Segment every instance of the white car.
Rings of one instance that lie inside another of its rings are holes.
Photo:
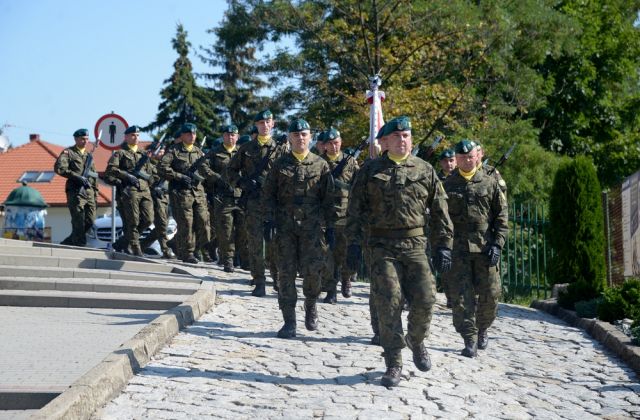
[[[95,220],[94,224],[87,234],[87,247],[102,249],[110,249],[112,233],[112,219],[111,214],[106,214]],[[153,257],[161,257],[162,251],[158,241],[154,241],[150,246],[142,251],[145,255]],[[173,238],[177,231],[177,223],[173,217],[170,216],[167,229],[167,236],[169,240]],[[116,224],[116,239],[123,234],[122,218],[116,211],[115,226]],[[148,236],[151,231],[154,227],[153,223],[150,227],[143,231],[140,235],[141,240]]]

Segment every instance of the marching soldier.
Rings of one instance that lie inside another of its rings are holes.
[[[447,210],[446,195],[434,169],[427,162],[411,155],[412,146],[411,123],[407,117],[400,117],[387,122],[380,136],[385,136],[386,155],[366,162],[357,174],[350,196],[347,223],[347,235],[352,241],[348,248],[348,260],[351,267],[358,267],[361,251],[360,243],[365,233],[371,253],[371,281],[376,285],[375,300],[379,320],[380,342],[384,350],[386,371],[381,380],[382,385],[388,387],[396,386],[400,381],[402,366],[401,349],[406,345],[412,350],[414,363],[419,370],[428,371],[431,367],[431,362],[423,341],[428,335],[436,295],[435,284],[425,251],[427,240],[425,235],[426,213],[430,212],[430,229],[435,248],[434,262],[437,270],[443,272],[450,268],[453,233]],[[401,315],[402,308],[401,289],[405,292],[410,303],[407,336],[403,334]]]
[[[88,156],[86,149],[89,138],[89,131],[85,129],[78,129],[73,133],[75,145],[71,147],[64,149],[55,162],[54,171],[59,175],[67,179],[65,186],[65,190],[67,198],[67,203],[71,216],[72,233],[60,243],[65,245],[86,246],[86,234],[95,221],[97,189],[97,173],[93,161],[90,168],[86,168]]]
[[[290,338],[296,336],[296,321],[295,308],[297,300],[297,292],[295,281],[298,272],[302,274],[305,300],[305,327],[312,331],[317,329],[317,314],[316,301],[321,291],[325,247],[322,228],[326,227],[326,237],[328,243],[333,242],[335,213],[333,202],[333,182],[327,162],[309,151],[311,136],[309,124],[303,118],[292,121],[288,129],[291,149],[274,163],[267,177],[264,189],[265,216],[264,227],[265,240],[270,241],[274,231],[279,275],[278,303],[283,315],[284,324],[277,334],[278,338]]]
[[[274,161],[282,155],[283,147],[277,144],[271,136],[271,131],[274,126],[273,114],[268,109],[257,114],[254,119],[255,126],[258,132],[256,138],[242,146],[230,161],[227,171],[228,183],[232,186],[240,187],[242,191],[243,210],[245,211],[245,219],[248,243],[252,283],[255,287],[252,292],[253,296],[261,297],[266,295],[265,284],[266,280],[265,273],[263,226],[264,216],[262,206],[262,192],[264,180]],[[271,274],[274,281],[274,287],[277,287],[277,272],[274,255],[269,245],[267,251],[271,265]]]
[[[439,161],[440,169],[437,173],[439,178],[442,182],[451,174],[456,167],[455,153],[453,149],[446,149],[440,153],[439,157]]]
[[[325,153],[321,156],[328,162],[334,182],[334,207],[336,212],[335,231],[335,243],[329,245],[333,263],[333,270],[330,270],[330,276],[327,280],[325,303],[337,303],[337,288],[338,274],[341,281],[341,292],[344,298],[351,297],[351,281],[356,275],[356,271],[349,269],[346,263],[346,255],[347,239],[345,235],[345,231],[349,191],[358,169],[358,164],[355,159],[341,151],[342,140],[338,130],[331,128],[318,137],[318,144]]]
[[[481,144],[476,143],[477,153],[477,166],[482,169],[486,171],[486,173],[494,177],[498,182],[499,187],[506,196],[507,193],[507,186],[498,169],[488,163],[488,158],[486,163],[484,160],[484,150]]]
[[[507,200],[496,179],[477,166],[477,150],[475,142],[463,139],[455,146],[457,169],[447,179],[444,184],[448,197],[449,213],[454,225],[454,267],[449,278],[449,287],[453,302],[453,323],[456,330],[463,337],[465,346],[461,354],[467,357],[476,357],[478,348],[485,349],[488,344],[488,329],[496,317],[498,300],[500,294],[499,261],[508,231]]]
[[[200,261],[195,256],[196,244],[200,250],[209,242],[209,228],[206,195],[202,182],[207,178],[215,176],[209,168],[203,153],[195,143],[197,135],[197,127],[191,123],[184,123],[180,132],[180,141],[166,151],[161,161],[159,169],[160,175],[169,181],[169,189],[175,205],[173,209],[175,219],[178,225],[177,236],[177,243],[178,255],[184,262],[196,264]]]
[[[139,256],[143,255],[138,236],[153,222],[153,205],[149,185],[151,178],[155,171],[154,166],[139,147],[140,128],[134,125],[125,129],[125,140],[120,149],[114,152],[107,165],[105,175],[119,179],[122,183],[121,193],[127,204],[123,207],[124,217],[124,241],[130,249],[132,254]]]

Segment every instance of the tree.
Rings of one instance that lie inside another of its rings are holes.
[[[552,282],[557,283],[572,283],[567,293],[561,300],[561,304],[571,308],[576,301],[592,299],[598,296],[606,284],[605,273],[606,266],[604,254],[605,246],[601,190],[594,165],[590,158],[580,156],[561,165],[555,176],[550,201],[550,217],[551,227],[549,233],[550,244],[555,251],[555,255],[552,261]]]
[[[178,54],[178,58],[174,64],[174,72],[170,78],[164,81],[165,87],[161,90],[160,95],[163,100],[158,107],[159,111],[155,121],[144,127],[144,131],[158,130],[169,137],[174,135],[185,122],[196,123],[202,136],[207,136],[213,140],[220,118],[215,114],[213,101],[206,89],[196,84],[191,62],[188,57],[190,44],[187,40],[187,33],[184,29],[182,24],[178,24],[176,36],[172,41],[173,48]]]

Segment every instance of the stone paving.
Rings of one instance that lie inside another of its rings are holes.
[[[212,268],[210,273],[217,277],[217,302],[214,308],[193,325],[184,330],[130,381],[123,393],[95,414],[95,418],[113,419],[165,418],[169,419],[196,418],[253,419],[274,418],[301,419],[306,418],[347,419],[492,418],[523,419],[537,417],[548,419],[640,418],[640,386],[633,371],[586,334],[543,312],[513,305],[501,305],[498,318],[491,330],[489,347],[474,360],[459,356],[463,342],[453,329],[450,311],[444,305],[444,296],[439,296],[427,345],[434,366],[424,374],[414,367],[409,349],[404,350],[403,380],[397,388],[387,389],[378,384],[385,367],[380,348],[369,344],[368,285],[360,283],[354,287],[354,298],[340,299],[337,305],[319,304],[319,331],[309,332],[304,329],[302,302],[298,302],[298,337],[292,340],[276,339],[275,334],[282,323],[275,292],[270,290],[266,298],[251,297],[246,271],[227,274]]]

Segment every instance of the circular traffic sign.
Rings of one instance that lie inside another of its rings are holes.
[[[95,138],[98,138],[101,132],[100,146],[109,150],[117,150],[124,141],[124,132],[128,127],[127,121],[121,116],[114,113],[106,114],[99,118],[95,126],[94,131]]]

